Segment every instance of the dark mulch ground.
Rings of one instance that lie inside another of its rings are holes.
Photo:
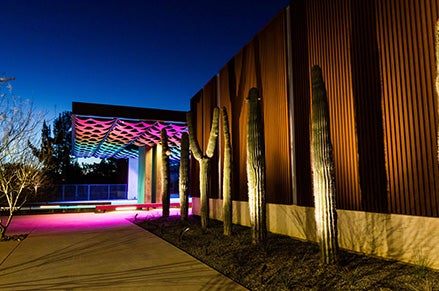
[[[439,272],[428,269],[427,266],[413,266],[397,262],[341,251],[339,263],[333,266],[320,266],[319,248],[317,244],[296,240],[287,236],[269,233],[266,244],[258,246],[251,244],[251,233],[249,228],[237,225],[233,225],[233,236],[227,237],[223,235],[222,222],[212,220],[206,233],[201,230],[199,216],[191,216],[187,222],[181,222],[178,216],[166,218],[149,218],[143,221],[135,221],[139,226],[150,231],[212,267],[251,290],[439,290]]]

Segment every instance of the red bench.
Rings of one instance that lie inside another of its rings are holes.
[[[95,211],[98,212],[102,212],[118,210],[128,209],[143,210],[147,210],[159,208],[162,208],[162,203],[145,203],[141,204],[130,204],[110,205],[96,205]],[[170,203],[170,207],[173,208],[178,208],[180,207],[180,203],[176,202],[178,203]],[[192,207],[192,203],[188,203],[188,207]]]

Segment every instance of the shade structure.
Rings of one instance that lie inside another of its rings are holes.
[[[138,158],[139,147],[145,147],[146,151],[150,149],[160,142],[160,133],[162,129],[166,129],[168,136],[168,143],[170,150],[170,161],[178,161],[180,158],[180,142],[182,133],[188,130],[185,121],[185,112],[179,111],[166,110],[120,106],[75,102],[72,102],[72,131],[73,155],[79,158],[88,158],[92,157],[104,159],[107,158]]]

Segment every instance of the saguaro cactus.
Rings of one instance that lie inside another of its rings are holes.
[[[312,132],[311,155],[313,175],[313,186],[315,205],[315,215],[317,231],[317,237],[320,244],[322,264],[330,264],[336,262],[338,250],[337,217],[335,205],[335,186],[334,165],[330,132],[329,110],[328,105],[325,86],[322,75],[321,67],[315,66],[311,69],[312,85]]]
[[[223,215],[224,235],[231,235],[232,231],[232,191],[232,157],[229,126],[227,111],[225,107],[223,107],[222,110],[223,127],[224,141],[224,153],[223,176]]]
[[[187,121],[189,134],[190,148],[195,158],[199,162],[200,168],[200,175],[199,173],[200,185],[201,225],[204,230],[207,228],[209,216],[209,205],[208,190],[210,171],[210,161],[213,156],[218,136],[219,110],[218,108],[214,108],[213,113],[212,122],[208,144],[205,156],[203,154],[196,138],[194,132],[192,124],[192,117],[190,112],[187,113]]]
[[[170,151],[168,145],[168,139],[166,129],[161,129],[161,141],[162,151],[161,155],[162,159],[161,172],[162,186],[161,190],[162,194],[162,217],[169,217],[170,207],[170,185],[169,181],[170,175],[170,170],[169,159]]]
[[[188,197],[189,175],[189,138],[187,132],[182,132],[181,145],[180,163],[179,176],[179,180],[180,210],[180,214],[181,220],[186,220],[188,216]]]
[[[264,139],[263,118],[261,113],[259,92],[257,88],[251,88],[247,99],[248,103],[247,137],[247,167],[248,189],[248,193],[250,217],[250,222],[252,230],[252,243],[256,244],[264,241],[267,233],[266,224],[266,214],[265,197],[266,193],[265,182],[265,152]]]

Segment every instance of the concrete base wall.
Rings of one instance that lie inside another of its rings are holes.
[[[337,210],[338,220],[339,244],[341,248],[357,252],[429,267],[439,270],[439,218],[374,213],[343,210]],[[270,232],[288,235],[303,240],[316,241],[315,230],[314,208],[291,205],[267,204],[267,227]],[[233,201],[233,223],[249,226],[248,202]],[[222,221],[222,199],[210,199],[210,217]],[[200,215],[199,198],[193,197],[192,214]]]

